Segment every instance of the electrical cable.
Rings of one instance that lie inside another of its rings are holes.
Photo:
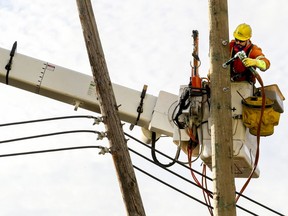
[[[172,106],[178,102],[177,100],[175,101],[169,106],[168,110],[168,114],[167,119],[168,117],[168,121],[172,127],[175,123],[174,124],[172,117],[175,115],[173,113],[175,112],[175,108],[172,113],[171,117],[170,119],[170,115],[169,115],[171,111],[171,108],[174,107]],[[176,106],[178,106],[177,104]]]
[[[79,146],[77,147],[72,147],[53,149],[44,150],[25,152],[16,153],[6,154],[0,155],[0,157],[5,157],[16,156],[32,154],[44,153],[60,151],[72,150],[88,148],[98,148],[103,150],[104,152],[101,153],[105,153],[110,152],[108,148],[101,146]],[[240,208],[240,209],[252,214],[253,215],[257,215],[240,206],[236,205],[236,207]],[[173,189],[179,192],[181,192],[180,190],[172,186]],[[170,170],[161,166],[160,167],[170,172]],[[139,156],[140,154],[135,151],[133,149],[132,152],[137,153]],[[170,187],[169,184],[164,182],[164,184]],[[78,130],[82,132],[88,131],[86,130]],[[184,178],[187,181],[192,183],[194,183],[189,180]],[[204,204],[210,208],[212,206],[210,205]],[[149,161],[156,164],[156,163],[149,159]],[[176,176],[180,177],[181,176],[175,173],[176,175]],[[44,134],[45,136],[49,136],[49,134]],[[147,173],[150,177],[151,175],[144,171],[144,173]],[[26,139],[28,139],[28,137],[23,137]],[[143,157],[145,158],[146,157],[142,155],[142,156]],[[189,194],[188,196],[191,198],[191,197]],[[20,138],[17,140],[21,140]],[[154,179],[157,177],[153,177]],[[159,181],[163,182],[162,180]],[[184,193],[186,192],[181,191]],[[132,150],[130,149],[129,149],[130,151]],[[181,177],[182,178],[183,180],[183,177]],[[194,184],[196,185],[195,182]],[[90,130],[89,132],[91,132]],[[95,132],[94,130],[93,132]],[[15,140],[14,138],[13,140]],[[192,199],[194,199],[193,197]],[[40,138],[40,135],[39,136]]]
[[[17,153],[5,154],[0,155],[0,158],[5,157],[21,156],[26,155],[43,153],[47,153],[60,151],[75,150],[83,149],[94,148],[101,149],[101,152],[98,154],[110,153],[109,149],[107,147],[99,146],[78,146],[74,147],[69,147],[63,148],[51,149],[35,151],[21,152]],[[188,197],[208,207],[213,209],[214,208],[210,205],[208,205],[200,200],[192,196],[173,186],[154,176],[134,165],[133,166],[134,168],[143,173],[154,179],[167,186]],[[249,211],[241,207],[239,207],[243,210],[247,212],[249,212]],[[103,150],[104,152],[104,153],[102,152]]]
[[[211,202],[210,197],[203,189],[203,195],[205,202],[206,203],[211,206]],[[208,190],[207,179],[202,176],[201,180],[202,186],[203,187],[207,190]],[[202,171],[203,175],[206,175],[206,164],[201,165],[203,166]],[[213,216],[213,209],[208,207],[208,210],[211,216]]]
[[[239,200],[240,196],[239,194],[242,194],[247,187],[257,167],[259,159],[260,151],[260,135],[261,131],[262,119],[264,113],[266,102],[266,98],[264,89],[264,85],[261,77],[258,73],[254,67],[248,67],[248,68],[251,73],[256,79],[259,83],[261,87],[261,90],[262,102],[259,120],[257,130],[257,143],[256,152],[255,156],[254,165],[246,181],[242,187],[240,191],[240,192],[236,197],[236,204],[238,200]],[[237,58],[239,58],[242,62],[246,57],[247,59],[247,54],[243,51],[239,51],[241,52],[236,53],[233,58],[232,58],[225,63],[224,62],[223,66],[227,66],[233,61]],[[252,45],[250,49],[251,49],[253,45]]]
[[[160,165],[156,163],[152,160],[141,154],[128,147],[129,151],[133,152],[134,153],[152,163],[158,166],[174,175],[187,182],[201,189],[206,193],[212,194],[212,192],[205,188],[204,188],[200,185],[199,185],[172,171],[167,168]],[[245,208],[238,205],[236,205],[236,207],[246,212],[252,214],[250,215],[258,216],[258,215],[250,211]],[[145,172],[145,174],[147,173],[147,175],[154,179],[158,180],[158,178],[154,176]],[[206,203],[204,205],[208,207],[209,209],[213,209],[214,208],[210,205]],[[168,186],[169,186],[169,184],[164,182],[165,181],[160,180],[160,182]],[[177,191],[181,193],[179,190],[179,189],[176,188]]]
[[[179,158],[181,150],[181,146],[179,145],[177,148],[176,154],[174,158],[171,163],[165,164],[161,163],[158,159],[156,155],[156,133],[154,132],[152,132],[152,139],[151,137],[152,142],[151,151],[151,155],[154,161],[161,166],[165,167],[169,167],[175,164],[176,162]]]
[[[60,151],[75,150],[93,148],[103,149],[107,149],[106,147],[100,146],[79,146],[75,147],[72,147],[62,148],[43,150],[36,151],[20,152],[21,153],[4,154],[0,155],[0,158],[5,157],[19,156],[26,155],[44,153],[55,152]],[[134,168],[139,171],[158,181],[163,184],[169,187],[186,196],[202,204],[203,205],[205,205],[210,208],[214,208],[211,206],[207,206],[205,203],[198,199],[192,196],[173,186],[154,176],[134,165],[133,166]]]
[[[5,154],[0,155],[0,158],[5,157],[20,156],[34,154],[45,153],[61,151],[74,150],[84,149],[93,148],[101,149],[101,152],[98,154],[110,153],[109,149],[107,147],[99,146],[77,146],[75,147],[70,147],[53,149],[41,150],[35,151],[21,152],[17,153]],[[210,206],[206,204],[200,200],[190,195],[171,185],[148,173],[142,169],[139,168],[133,165],[134,168],[143,173],[154,179],[171,188],[177,191],[182,194],[183,194],[196,201],[208,207],[209,208],[213,208],[210,204]],[[249,212],[249,211],[241,207],[239,207],[243,210],[247,212]],[[129,149],[130,151],[132,150],[130,149]]]
[[[88,130],[77,130],[71,131],[73,130],[69,131],[57,132],[55,133],[38,135],[34,136],[18,138],[9,140],[0,141],[0,144],[3,143],[18,141],[29,139],[38,138],[48,136],[58,135],[62,134],[86,132],[89,133],[95,133],[99,135],[103,135],[104,134],[96,131]],[[35,120],[26,121],[10,123],[2,124],[0,124],[0,127],[15,125],[20,124],[32,123],[44,121],[56,120],[72,118],[92,118],[95,120],[99,119],[97,117],[89,116],[85,115],[87,116],[82,115],[84,116],[69,116],[50,118]],[[88,148],[99,148],[96,146],[84,146],[80,147],[73,147],[45,150],[31,152],[30,154],[42,153],[59,151]],[[260,206],[278,215],[283,216],[285,216],[284,215],[270,208],[265,205],[258,202],[236,191],[236,194],[254,203],[255,204]],[[29,152],[23,152],[21,153],[15,153],[3,155],[0,155],[0,157],[16,156],[21,155],[29,154]],[[145,147],[152,148],[134,137],[124,132],[124,134],[132,139],[145,146]],[[194,172],[200,175],[204,178],[209,180],[211,181],[213,180],[209,177],[197,171],[192,169]],[[161,152],[156,149],[155,150],[156,152],[172,160],[174,159],[170,157]],[[176,161],[176,162],[185,168],[191,170],[191,169],[178,161]],[[239,208],[243,210],[243,208],[237,205],[235,205]]]
[[[125,135],[130,138],[139,143],[145,147],[151,149],[151,147],[146,144],[138,139],[125,132],[124,133]],[[156,152],[165,157],[171,160],[173,160],[173,158],[156,149],[155,150]],[[182,166],[187,169],[191,170],[191,169],[180,162],[178,161],[176,161],[176,163]],[[192,171],[196,173],[201,176],[202,176],[202,173],[196,170],[192,169]],[[211,181],[212,181],[212,178],[211,178],[207,176],[204,177],[206,178]]]
[[[190,89],[187,87],[184,88],[179,101],[177,105],[174,109],[172,114],[172,118],[174,123],[179,129],[183,129],[184,127],[179,121],[179,116],[182,114],[183,110],[187,109],[188,108],[190,104],[190,100],[188,100],[190,96]],[[176,116],[175,114],[177,109],[178,109]]]
[[[264,85],[261,77],[254,68],[250,67],[249,68],[253,74],[254,74],[260,85],[261,86],[262,102],[260,115],[257,130],[257,143],[255,159],[253,168],[251,172],[246,181],[242,187],[239,193],[237,197],[236,195],[236,204],[238,200],[239,200],[240,196],[239,194],[242,194],[247,187],[258,165],[259,158],[260,154],[260,135],[262,122],[262,118],[264,113],[266,102],[266,98],[265,94]]]
[[[128,147],[129,151],[130,151],[135,154],[148,161],[160,167],[166,171],[170,173],[187,182],[201,189],[203,189],[203,188],[192,181],[182,176],[171,170],[166,167],[160,165],[154,161],[143,155]],[[207,190],[207,193],[212,193],[211,191]]]
[[[171,185],[166,182],[165,182],[158,178],[143,170],[134,165],[133,166],[134,168],[143,173],[152,178],[169,187],[186,196],[210,208],[214,208],[211,206],[207,206],[207,204],[200,200],[186,193],[175,187]]]
[[[3,154],[0,155],[0,158],[7,157],[19,156],[26,155],[34,154],[45,153],[61,151],[74,150],[84,149],[93,148],[101,149],[102,151],[98,154],[104,154],[105,152],[110,153],[109,149],[107,147],[99,146],[78,146],[76,147],[71,147],[61,148],[53,149],[41,150],[35,151],[21,152],[17,153]],[[103,153],[101,153],[102,152],[103,151]]]
[[[286,216],[279,212],[274,210],[267,206],[256,201],[255,200],[236,191],[235,193],[240,196],[247,199],[248,200],[253,203],[260,206],[265,209],[274,213],[280,216]],[[191,171],[191,170],[199,175],[200,175],[205,178],[209,180],[210,181],[212,181],[212,178],[208,177],[209,176],[204,175],[196,170],[192,169],[189,167],[177,161],[176,162],[176,163],[185,168]],[[146,144],[138,139],[132,136],[125,132],[124,133],[125,135],[130,138],[139,143],[147,148],[152,148]],[[156,149],[155,151],[165,157],[171,160],[173,160],[173,158],[161,152]],[[237,207],[245,211],[243,208],[236,204]],[[248,213],[255,214],[251,212],[250,212]]]
[[[98,133],[97,131],[87,130],[75,130],[71,131],[65,131],[52,133],[37,135],[24,137],[5,140],[0,141],[0,144],[4,143],[20,141],[31,139],[44,137],[58,135],[72,133],[78,133],[82,132],[93,133]],[[16,156],[32,154],[44,153],[60,151],[73,150],[77,149],[90,148],[103,148],[99,146],[84,146],[82,147],[74,147],[62,148],[45,150],[33,151],[17,153],[8,154],[4,154],[0,155],[0,157],[5,157]],[[41,119],[17,122],[10,123],[0,124],[0,128],[1,127],[16,125],[22,124],[35,123],[45,121],[59,120],[63,119],[74,118],[91,118],[95,119],[95,117],[91,116],[65,116],[63,117],[58,117]],[[181,151],[177,151],[176,158],[178,158]],[[176,160],[174,159],[170,166],[174,164]],[[160,162],[158,165],[161,164]],[[162,166],[160,167],[163,167],[163,163]]]
[[[34,154],[45,153],[61,151],[74,150],[81,149],[94,148],[103,149],[101,150],[106,149],[106,147],[100,146],[80,146],[76,147],[73,147],[61,148],[44,150],[32,151],[16,153],[4,154],[0,155],[0,158],[4,157],[8,157],[17,156]],[[145,171],[135,166],[134,167],[134,168],[151,177],[152,177],[165,185],[183,194],[200,203],[205,205],[205,203],[190,195],[163,181],[158,178],[154,177],[150,174],[149,174]],[[21,138],[13,139],[13,141],[19,141],[21,140],[33,138],[45,136],[55,135],[55,133],[51,134],[45,134],[36,136],[26,137]],[[142,155],[133,150],[129,148],[129,150],[135,153],[140,156]],[[177,174],[177,176],[183,178],[181,179],[185,179],[185,178]],[[154,163],[153,161],[147,158],[146,159],[150,160],[150,162]],[[8,140],[4,142],[11,142],[11,140]],[[162,166],[159,167],[162,167],[163,169],[167,169]],[[80,131],[83,132],[86,130],[84,130]],[[92,131],[85,131],[87,132],[91,132]],[[2,142],[3,144],[3,141],[0,141],[0,143]],[[186,181],[190,181],[188,180],[186,178]],[[210,208],[213,208],[211,205]],[[172,172],[175,174],[177,173]],[[194,182],[189,182],[192,183]]]
[[[0,127],[12,126],[14,125],[25,124],[41,122],[46,121],[61,120],[66,119],[79,118],[83,118],[94,119],[95,121],[100,118],[89,115],[74,115],[72,116],[66,116],[58,117],[46,118],[33,120],[23,121],[15,122],[0,124]]]
[[[92,133],[97,134],[101,136],[103,136],[103,134],[100,134],[102,133],[97,131],[91,130],[69,130],[71,131],[66,131],[50,133],[38,135],[24,137],[11,139],[5,140],[0,141],[0,144],[11,142],[22,141],[24,140],[38,138],[50,136],[60,135],[74,133]]]
[[[236,194],[237,194],[253,203],[258,205],[265,209],[270,211],[274,213],[275,214],[279,215],[280,216],[285,216],[285,215],[279,212],[274,210],[269,207],[262,204],[244,195],[239,193],[240,192],[236,192]]]
[[[197,135],[195,137],[194,133],[196,133],[197,129],[196,125],[192,125],[192,127],[187,129],[187,134],[189,135],[190,139],[190,145],[188,145],[187,150],[187,154],[189,163],[189,167],[192,168],[192,160],[193,150],[197,147],[195,146],[200,145]],[[213,198],[213,197],[212,193],[207,193],[207,185],[206,183],[206,188],[203,181],[204,179],[203,175],[202,178],[202,185],[199,181],[195,175],[193,171],[191,171],[191,174],[194,180],[202,189],[203,195],[205,202],[207,205],[211,205],[210,198],[210,197]],[[208,207],[208,210],[211,216],[213,216],[213,211],[212,209]],[[202,174],[205,175],[207,174],[205,173],[204,172],[204,168],[206,168],[207,167],[203,165],[203,169]],[[207,181],[205,182],[207,183]],[[206,173],[206,170],[205,171]]]
[[[91,148],[105,149],[105,147],[101,146],[79,146],[77,147],[71,147],[52,149],[44,150],[32,151],[16,153],[4,154],[0,155],[0,159],[2,157],[10,157],[15,156],[26,155],[44,153],[61,151],[74,150],[80,149]],[[37,138],[62,134],[80,132],[87,132],[91,133],[91,132],[95,133],[95,131],[83,130],[78,130],[76,131],[66,131],[54,133],[45,134],[33,136],[19,138],[1,141],[0,140],[0,144],[3,143],[18,141],[29,139]],[[205,205],[202,201],[190,195],[163,181],[155,177],[153,178],[155,179],[175,190]],[[133,167],[151,177],[153,176],[149,174],[143,170],[135,166]],[[139,155],[135,150],[129,149],[131,151]],[[162,166],[161,167],[165,169],[167,169]],[[178,177],[182,177],[179,174]],[[211,205],[210,208],[214,208]]]

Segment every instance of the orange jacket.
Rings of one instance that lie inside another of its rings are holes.
[[[232,61],[231,68],[231,79],[234,81],[251,81],[255,84],[255,78],[249,69],[244,66],[242,62],[239,58],[236,58],[233,63]],[[266,71],[270,66],[270,62],[265,56],[262,52],[262,49],[256,45],[250,42],[243,50],[244,50],[247,56],[247,57],[255,59],[257,58],[262,60],[265,61],[266,65]],[[232,57],[239,51],[235,45],[235,40],[230,41],[230,49],[231,57]]]

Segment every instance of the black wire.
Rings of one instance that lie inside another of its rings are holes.
[[[158,178],[141,169],[134,165],[133,166],[134,168],[143,173],[152,178],[169,187],[186,196],[210,208],[214,208],[213,207],[194,197],[171,185],[166,182],[165,182]]]
[[[18,153],[4,154],[0,155],[0,159],[2,157],[6,157],[19,156],[33,154],[45,153],[61,151],[74,150],[92,148],[96,148],[101,149],[105,147],[99,146],[79,146],[77,147],[72,147],[62,148],[43,150],[36,151],[22,152]],[[202,204],[211,208],[213,208],[213,207],[192,196],[171,185],[150,174],[145,171],[134,165],[133,166],[134,168],[143,173],[154,179],[171,188],[177,191],[182,194],[187,196],[192,199]],[[130,151],[132,150],[130,149],[129,149]],[[133,149],[132,151],[134,152]]]
[[[101,146],[78,146],[76,147],[69,147],[63,148],[51,149],[35,151],[22,152],[16,153],[4,154],[0,155],[0,158],[5,157],[19,156],[33,154],[45,153],[61,151],[74,150],[84,149],[93,148],[103,149],[105,147]]]
[[[0,127],[10,126],[22,124],[34,123],[46,121],[59,120],[74,118],[81,118],[96,119],[98,118],[90,115],[76,115],[74,116],[68,116],[56,117],[40,119],[35,120],[23,121],[8,123],[0,124]],[[49,134],[40,135],[28,137],[14,139],[2,141],[0,141],[0,145],[2,143],[18,141],[28,139],[43,137],[53,135],[58,135],[67,133],[80,132],[89,132],[98,133],[95,131],[68,131],[64,132],[60,132]],[[150,148],[150,146],[148,146],[144,143],[132,136],[126,133],[123,133],[127,136],[133,139],[146,147]],[[154,151],[169,159],[173,161],[174,159],[156,149]],[[208,180],[212,181],[212,179],[195,170],[192,169],[192,171],[208,179]],[[191,169],[178,161],[175,162],[185,167],[186,168]]]
[[[211,194],[213,193],[207,189],[202,187],[186,178],[174,172],[159,164],[141,154],[137,152],[130,148],[128,148],[129,150],[130,151],[147,160],[150,162],[155,164],[160,167],[166,171],[167,171],[181,179],[203,190]],[[150,177],[170,187],[171,187],[169,184],[162,181],[156,177],[141,170],[140,171],[144,173]],[[258,215],[236,204],[236,207],[251,214],[251,215],[258,216]],[[204,205],[213,209],[214,208],[205,203]],[[177,191],[181,193],[184,192],[177,189]],[[172,186],[172,189],[176,189],[173,186]],[[201,201],[202,205],[204,202]],[[186,195],[185,193],[184,195]],[[196,201],[198,201],[197,199]]]
[[[154,132],[152,132],[152,142],[151,151],[151,155],[154,161],[158,165],[165,167],[169,167],[175,164],[176,162],[179,158],[181,149],[179,145],[177,148],[177,150],[175,156],[172,161],[173,162],[167,163],[169,164],[164,164],[159,161],[156,155],[156,133]]]
[[[129,151],[130,151],[146,160],[160,167],[168,172],[169,172],[174,175],[191,184],[201,189],[206,191],[211,194],[212,194],[212,192],[202,187],[190,180],[178,174],[173,171],[168,169],[167,167],[163,166],[152,160],[143,155],[128,147]]]
[[[259,215],[246,209],[247,208],[244,208],[236,204],[236,207],[254,216],[259,216]]]
[[[253,199],[246,196],[236,191],[235,193],[252,202],[276,214],[282,216],[286,216],[282,214],[254,200]],[[184,165],[184,164],[178,161],[175,162],[185,168],[190,170],[202,176],[203,177],[207,178],[208,180],[212,181],[212,178],[208,177],[209,176],[204,175],[196,170],[193,169]],[[150,146],[141,141],[125,132],[124,133],[124,134],[137,142],[148,148],[152,148]],[[155,150],[156,152],[169,159],[174,160],[171,157],[161,152],[156,149]],[[239,208],[243,210],[245,209],[240,206],[236,205]],[[255,213],[250,212],[247,209],[247,212],[253,214]]]
[[[0,155],[0,158],[3,157],[19,156],[24,155],[35,154],[52,152],[61,151],[72,150],[88,148],[102,148],[104,147],[96,146],[81,146],[79,147],[73,147],[61,148],[44,150],[34,151],[15,153],[8,154],[4,154]],[[65,134],[70,133],[78,133],[82,132],[97,133],[96,131],[88,130],[76,130],[72,131],[65,131],[52,133],[37,135],[25,137],[6,140],[0,141],[0,144],[5,143],[19,141],[30,139],[39,138],[49,136]],[[26,121],[20,122],[9,123],[0,125],[0,127],[20,124],[33,123],[43,121],[55,120],[67,118],[72,118],[70,117],[57,117],[55,118],[43,119]],[[159,181],[173,189],[197,201],[209,207],[213,208],[205,203],[191,196],[186,193],[167,183],[159,179],[157,180]],[[175,173],[169,170],[167,170],[173,173],[177,176],[199,187],[198,185],[193,182],[186,179]],[[149,174],[140,168],[133,166],[137,169],[147,174],[151,177],[153,176]],[[135,151],[131,149],[128,149],[131,151],[141,156],[141,154],[140,154]],[[147,158],[142,155],[145,158],[153,163],[153,161]],[[76,119],[78,117],[72,116]],[[165,169],[167,169],[162,166],[161,167]],[[155,176],[154,179],[158,179]]]
[[[139,153],[128,147],[129,151],[130,151],[145,159],[150,162],[154,164],[155,164],[163,169],[168,172],[189,183],[207,192],[208,193],[212,194],[212,192],[207,189],[202,187],[186,178],[180,175],[157,163],[143,155]],[[246,212],[252,214],[250,215],[258,216],[258,215],[248,210],[247,209],[236,204],[236,207]],[[159,179],[156,177],[150,174],[147,174],[147,175],[156,180],[159,181]],[[168,185],[170,184],[163,182],[165,181],[160,180],[160,182],[170,187],[172,185]],[[205,202],[205,206],[209,207],[213,209],[213,207],[212,207],[206,203]],[[181,193],[184,191],[181,192],[179,189],[176,190]],[[174,190],[173,186],[172,187]],[[144,171],[143,172],[144,174]]]
[[[19,156],[26,155],[44,153],[55,152],[59,151],[76,150],[82,149],[93,148],[103,149],[105,147],[99,146],[78,146],[76,147],[71,147],[52,149],[44,150],[32,151],[15,153],[5,154],[0,155],[0,158],[5,157]],[[165,185],[195,200],[200,203],[205,205],[211,208],[214,208],[209,205],[193,197],[171,185],[150,174],[139,168],[134,166],[135,168],[156,180],[159,181]],[[202,189],[200,186],[193,182],[168,169],[154,162],[148,158],[135,151],[132,149],[128,148],[129,150],[147,160],[159,166],[167,171],[184,180]],[[236,206],[247,212],[250,212],[244,208],[241,207],[237,205]],[[210,193],[212,193],[212,192],[206,189],[203,189]]]
[[[68,116],[56,117],[48,118],[33,120],[23,121],[8,123],[0,124],[0,127],[10,126],[22,124],[34,123],[46,121],[59,120],[75,118],[81,118],[96,119],[96,117],[89,115],[76,115],[74,116]]]
[[[212,181],[212,178],[208,177],[209,176],[204,175],[200,172],[189,167],[178,161],[176,161],[176,163],[191,171],[192,171],[203,177],[207,178],[208,180]],[[151,147],[138,139],[132,136],[125,132],[124,133],[125,135],[141,144],[147,148],[151,149]],[[173,158],[156,149],[155,150],[156,152],[165,157],[171,160],[173,160]]]
[[[90,115],[79,115],[77,116],[69,116],[57,117],[26,121],[16,122],[10,123],[0,124],[0,127],[10,126],[14,125],[32,123],[40,122],[45,121],[58,120],[74,118],[81,118],[96,119],[98,118]],[[0,144],[10,142],[20,141],[23,140],[37,138],[48,136],[58,135],[72,133],[93,133],[95,134],[100,132],[89,130],[72,130],[70,131],[65,131],[46,134],[32,136],[13,139],[8,140],[0,141]],[[272,212],[281,216],[285,216],[284,215],[258,202],[236,191],[236,195],[237,194],[258,205]],[[78,149],[85,148],[92,148],[95,146],[88,147],[82,146],[84,147],[75,147],[58,149],[54,149],[32,152],[35,153],[41,153],[57,151],[68,150]],[[188,169],[191,170],[196,173],[202,176],[211,181],[213,180],[208,176],[204,175],[196,170],[192,169],[191,168],[186,166],[182,163],[178,161],[175,162]],[[133,139],[146,147],[150,148],[152,148],[134,137],[124,132],[125,135]],[[25,152],[21,153],[7,154],[6,157],[9,156],[14,156],[26,154],[29,154],[29,152]],[[174,160],[176,160],[163,153],[155,149],[156,152],[169,159]],[[5,155],[0,155],[0,157],[5,157]],[[242,207],[235,205],[238,207],[243,210]]]
[[[47,153],[60,151],[75,150],[93,148],[102,149],[105,147],[101,146],[79,146],[75,147],[71,147],[52,149],[35,151],[21,152],[17,153],[5,154],[0,155],[0,158],[5,157],[19,156],[26,155],[43,153]],[[213,209],[213,207],[192,196],[171,185],[166,182],[165,182],[141,169],[133,165],[134,168],[138,170],[152,178],[173,189],[184,195],[185,195],[194,200],[208,207]],[[192,183],[197,186],[198,185],[188,180],[183,177],[179,176],[179,175],[175,173],[173,174]],[[257,216],[257,215],[252,213],[244,208],[241,207],[237,205],[236,206],[245,211]],[[140,155],[142,154],[140,154],[131,149],[128,149],[131,151]],[[163,168],[166,170],[172,172],[166,168],[162,167]],[[144,157],[146,156],[141,155]]]
[[[244,195],[245,194],[241,194],[238,192],[235,193],[252,202],[253,202],[253,203],[258,205],[276,214],[281,216],[285,216],[285,215],[272,209],[271,208],[260,203]]]
[[[102,149],[105,147],[99,146],[80,146],[76,147],[72,147],[53,149],[35,151],[23,152],[18,153],[4,154],[0,155],[0,159],[2,157],[7,157],[25,155],[43,153],[53,152],[60,151],[72,150],[90,148],[98,148]],[[39,137],[49,136],[63,134],[69,133],[84,132],[97,133],[96,131],[84,130],[79,130],[75,131],[66,131],[48,134],[36,135],[37,136],[26,137],[9,140],[4,141],[0,141],[0,143],[7,142],[18,141],[26,139],[38,138]],[[156,180],[173,189],[203,204],[208,207],[212,208],[214,208],[209,205],[191,196],[169,184],[144,171],[139,168],[134,166],[135,168]],[[178,177],[196,186],[202,188],[190,180],[189,180],[166,168],[158,164],[137,152],[132,149],[128,148],[129,150],[138,155],[168,171]],[[238,205],[235,206],[253,215],[258,215]],[[213,193],[207,189],[203,189],[206,190],[210,193]]]
[[[45,134],[30,136],[18,138],[13,139],[5,140],[0,141],[0,144],[11,142],[21,141],[29,139],[39,138],[44,137],[58,135],[73,133],[92,133],[96,134],[100,132],[98,132],[93,130],[70,130],[72,131],[67,131],[57,132]]]
[[[72,147],[62,148],[43,150],[36,151],[22,152],[18,153],[4,154],[0,155],[0,159],[2,157],[7,157],[18,156],[34,154],[45,153],[61,151],[74,150],[84,149],[91,148],[96,148],[101,149],[104,147],[100,146],[79,146],[77,147]],[[177,191],[182,194],[187,196],[192,199],[198,202],[211,208],[213,208],[213,207],[192,196],[171,185],[150,174],[145,171],[134,165],[133,166],[134,168],[143,173],[154,179],[171,188]],[[130,148],[129,150],[131,150]]]

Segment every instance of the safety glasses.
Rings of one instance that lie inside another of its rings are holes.
[[[246,42],[241,40],[240,40],[236,38],[235,37],[235,42],[241,43]]]

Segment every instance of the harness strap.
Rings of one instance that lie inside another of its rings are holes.
[[[6,73],[6,83],[8,86],[9,74],[9,73],[12,68],[12,61],[16,51],[17,45],[17,41],[15,41],[12,47],[10,54],[10,58],[6,66],[5,65]]]
[[[248,69],[241,73],[234,72],[233,69],[233,62],[230,68],[231,72],[231,81],[236,81],[244,77],[246,77],[246,82],[247,80],[250,84],[254,84],[255,82],[255,80],[252,72]],[[251,44],[246,51],[244,50],[245,52],[247,56],[248,57],[249,57],[251,52],[254,45],[252,44]],[[234,56],[236,54],[234,49],[232,49],[231,56]],[[234,44],[233,45],[234,47]]]

